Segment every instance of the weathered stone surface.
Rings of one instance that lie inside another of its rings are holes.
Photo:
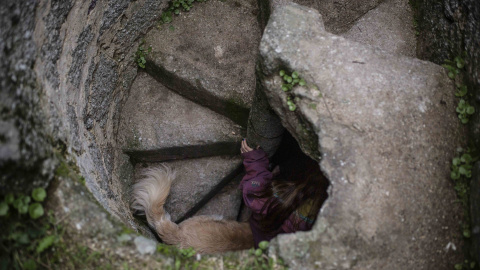
[[[113,103],[113,93],[116,87],[116,84],[118,80],[118,65],[116,61],[104,55],[100,55],[100,60],[96,68],[96,71],[93,76],[93,85],[90,93],[87,94],[88,98],[88,106],[85,112],[84,118],[86,128],[89,129],[93,128],[94,121],[98,122],[101,127],[105,126],[107,119],[107,115],[111,106],[109,105]]]
[[[239,166],[241,165],[241,159],[239,155],[236,157],[213,157],[196,159],[167,162],[166,164],[176,171],[176,179],[173,184],[169,196],[165,205],[165,209],[170,213],[172,220],[176,221],[184,217],[190,209],[197,205],[197,203],[220,183],[223,178],[227,176]],[[136,168],[135,179],[140,179],[141,171],[144,168],[142,164],[137,164]],[[224,205],[225,208],[236,208],[237,201],[230,201],[228,205]],[[147,165],[150,166],[155,166],[155,163]]]
[[[45,1],[42,8],[48,8],[49,10],[48,15],[43,18],[45,26],[48,30],[46,37],[48,41],[43,44],[41,48],[41,56],[44,60],[46,65],[45,67],[47,80],[52,84],[53,88],[58,88],[60,83],[59,80],[59,74],[56,66],[63,50],[64,35],[60,31],[63,24],[72,8],[72,1],[55,0],[50,2],[50,6],[46,7],[47,3]]]
[[[443,64],[446,59],[452,60],[457,56],[464,57],[467,74],[468,83],[472,84],[473,89],[477,89],[480,85],[480,49],[478,45],[480,41],[480,33],[478,30],[480,26],[480,2],[473,0],[465,0],[461,1],[457,0],[446,1],[424,0],[422,1],[413,1],[417,11],[418,28],[419,32],[417,48],[417,55],[423,59],[427,59],[438,64]]]
[[[227,144],[215,150],[221,152],[226,145],[231,144],[231,154],[235,154],[239,151],[237,145],[241,138],[242,129],[230,120],[171,91],[145,73],[139,73],[132,86],[130,95],[123,109],[119,131],[124,144],[124,148],[131,152],[142,151],[143,157],[139,154],[138,158],[150,161],[161,161],[161,159],[176,159],[194,156],[197,151],[199,155],[204,155],[209,151],[208,146],[220,143]],[[178,156],[174,153],[173,148],[177,148]],[[150,159],[146,154],[153,155]],[[213,151],[210,155],[216,155]],[[171,151],[161,151],[166,149]],[[144,150],[151,151],[148,153]]]
[[[238,188],[240,182],[243,175],[233,180],[213,197],[210,201],[197,212],[197,215],[213,215],[220,216],[224,219],[231,220],[236,220],[239,214],[241,204],[243,199],[241,190]]]
[[[102,24],[99,31],[100,36],[109,28],[111,27],[122,13],[128,6],[128,4],[133,0],[109,0],[108,2],[108,6],[103,13],[102,20]]]
[[[260,31],[255,14],[256,10],[255,0],[242,0],[240,1],[214,1],[207,3],[195,3],[195,7],[174,17],[172,23],[162,25],[160,29],[154,28],[146,36],[146,46],[152,46],[153,52],[149,54],[147,62],[147,72],[168,87],[190,99],[230,118],[245,127],[255,85],[254,68],[260,36]]]
[[[416,57],[416,41],[413,14],[411,7],[408,0],[385,0],[385,1],[367,13],[362,17],[346,32],[342,34],[342,36],[353,41],[380,48],[390,53],[400,54],[405,56]]]
[[[461,72],[461,80],[463,84],[467,85],[469,93],[473,94],[474,99],[470,99],[469,103],[476,107],[476,113],[479,111],[478,101],[480,100],[480,24],[480,2],[473,0],[455,0],[445,1],[424,0],[420,1],[412,1],[416,10],[416,18],[419,32],[417,48],[417,53],[418,57],[432,61],[438,64],[443,64],[446,59],[452,60],[456,57],[461,57],[465,62],[465,66]],[[480,215],[478,208],[480,204],[480,195],[479,185],[480,177],[479,170],[475,170],[472,177],[471,198],[472,229],[479,225]],[[470,135],[469,138],[478,149],[480,145],[480,115],[475,113],[470,121],[469,126]],[[478,228],[477,228],[473,242],[474,250],[472,255],[477,261],[480,261],[480,240]]]
[[[142,236],[139,236],[135,238],[134,242],[136,246],[137,251],[141,254],[143,255],[147,254],[151,255],[155,253],[157,244],[157,242],[153,240],[146,238]]]
[[[337,34],[347,31],[355,22],[359,18],[383,2],[385,0],[367,0],[361,1],[339,0],[272,0],[266,1],[262,0],[258,0],[258,4],[260,8],[260,20],[263,26],[267,24],[270,14],[278,7],[280,7],[292,2],[318,10],[324,20],[327,31]]]
[[[252,148],[259,146],[271,157],[275,152],[281,142],[284,131],[284,129],[279,118],[270,106],[264,92],[261,88],[261,77],[262,79],[261,71],[257,71],[257,82],[252,107],[250,111],[249,119],[247,129],[247,142]]]
[[[41,86],[37,84],[37,76],[32,69],[35,62],[37,47],[33,39],[33,32],[35,25],[34,13],[39,4],[35,1],[23,1],[19,2],[11,0],[0,3],[0,65],[0,193],[6,193],[11,191],[28,193],[35,186],[46,186],[53,176],[55,161],[52,154],[52,148],[45,117],[40,99]]]
[[[274,249],[293,268],[305,268],[317,266],[324,269],[451,269],[455,261],[461,260],[461,254],[445,248],[450,242],[460,247],[463,243],[457,227],[460,211],[450,179],[450,162],[463,135],[455,110],[454,86],[441,66],[411,58],[389,55],[383,51],[350,41],[323,31],[320,15],[315,11],[292,4],[277,9],[266,28],[260,45],[261,63],[265,78],[262,83],[270,103],[282,120],[284,125],[303,147],[318,137],[318,150],[322,156],[320,167],[331,183],[328,198],[312,231],[280,236],[274,241]],[[307,82],[307,87],[295,87],[291,93],[281,91],[282,81],[277,74],[281,68],[298,72]],[[289,111],[286,102],[287,94],[294,94],[297,108],[295,112]],[[315,136],[304,132],[308,127]],[[307,151],[312,157],[317,153]]]

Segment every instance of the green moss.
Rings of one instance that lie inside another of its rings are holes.
[[[61,162],[55,171],[55,173],[57,176],[61,176],[64,177],[68,176],[70,171],[65,161]]]

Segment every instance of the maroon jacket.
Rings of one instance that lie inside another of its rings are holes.
[[[258,243],[265,240],[269,241],[278,234],[285,233],[291,233],[295,231],[294,225],[294,221],[300,219],[298,230],[304,231],[311,229],[313,221],[303,216],[296,211],[291,214],[288,219],[284,221],[280,228],[273,232],[266,235],[260,228],[260,221],[263,219],[268,218],[268,214],[267,210],[261,211],[268,198],[257,198],[257,195],[261,195],[266,188],[271,188],[271,184],[273,175],[268,169],[269,161],[266,153],[260,149],[241,154],[244,159],[243,162],[246,170],[246,174],[243,178],[239,187],[243,192],[243,198],[245,205],[252,210],[252,214],[249,220],[254,239],[255,247],[258,247]]]

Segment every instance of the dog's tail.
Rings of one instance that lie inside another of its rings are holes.
[[[160,168],[151,168],[146,170],[143,174],[142,179],[133,186],[133,202],[131,207],[139,214],[145,214],[149,225],[156,230],[159,236],[166,244],[178,245],[182,242],[181,238],[179,226],[170,220],[170,215],[164,210],[164,205],[170,191],[171,184],[175,177],[175,174],[167,165]]]
[[[252,232],[248,223],[241,223],[234,221],[222,220],[212,216],[196,216],[186,220],[178,225],[170,220],[170,215],[165,211],[164,206],[167,197],[170,191],[171,184],[175,177],[175,173],[164,165],[162,168],[155,168],[146,170],[142,178],[133,187],[133,198],[132,209],[136,210],[139,214],[145,214],[149,225],[156,230],[159,236],[164,243],[177,246],[181,248],[193,247],[198,253],[214,253],[232,250],[246,249],[253,247],[253,239]]]

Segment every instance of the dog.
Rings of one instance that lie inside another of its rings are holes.
[[[226,220],[224,220],[217,216],[195,216],[184,221],[179,224],[172,222],[170,216],[164,209],[164,205],[170,191],[171,185],[175,178],[175,172],[169,167],[163,165],[160,167],[147,169],[142,175],[137,183],[133,185],[133,200],[131,208],[141,214],[145,215],[149,226],[155,229],[158,235],[164,243],[182,248],[193,248],[197,253],[208,254],[253,248],[254,244],[252,232],[249,223]]]

